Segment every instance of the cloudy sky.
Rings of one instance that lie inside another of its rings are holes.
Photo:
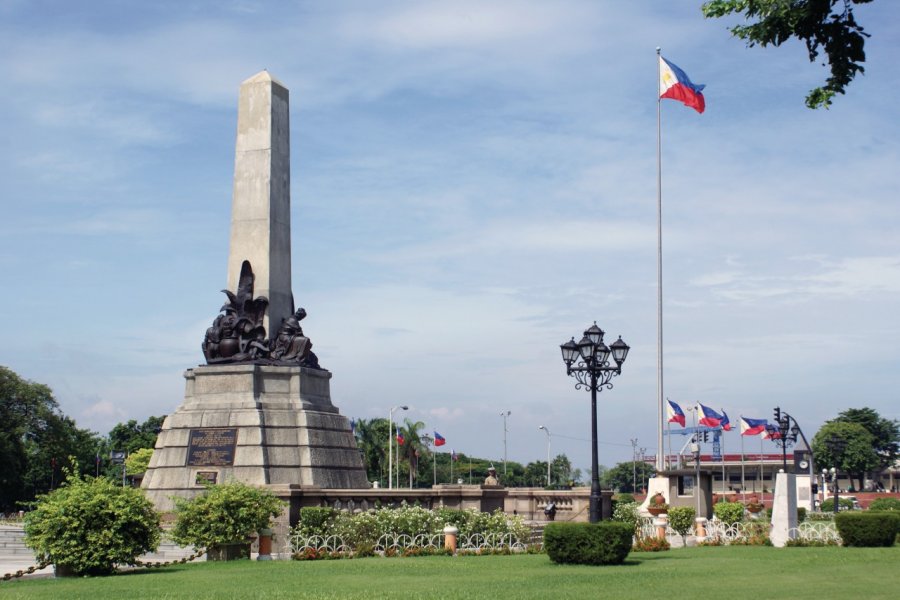
[[[776,404],[796,416],[808,436],[844,408],[867,406],[898,419],[900,308],[900,109],[897,105],[898,8],[885,0],[856,9],[868,32],[866,71],[829,110],[806,110],[802,98],[828,74],[795,42],[778,49],[747,49],[726,31],[731,21],[706,21],[697,1],[271,2],[0,0],[0,119],[0,264],[1,364],[53,388],[63,412],[102,434],[118,421],[173,412],[183,397],[183,371],[202,362],[200,343],[224,298],[239,82],[266,68],[291,91],[294,298],[310,313],[304,324],[323,365],[333,371],[332,398],[346,416],[378,418],[400,403],[460,452],[503,458],[503,411],[509,410],[508,455],[523,462],[543,458],[548,426],[554,454],[565,451],[582,468],[589,467],[589,395],[566,376],[557,346],[596,321],[613,340],[620,334],[633,348],[615,387],[600,394],[601,463],[631,460],[631,439],[656,452],[656,47],[705,88],[707,111],[701,115],[671,100],[662,103],[666,395],[686,406],[699,401],[738,417],[768,418]],[[739,437],[729,433],[725,448],[737,449]]]

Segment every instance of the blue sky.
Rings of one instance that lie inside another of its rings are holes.
[[[553,433],[552,453],[565,452],[583,469],[589,467],[589,396],[566,377],[557,346],[596,320],[611,340],[620,334],[633,347],[622,374],[600,397],[600,462],[609,465],[631,458],[631,437],[653,454],[656,444],[656,46],[707,90],[703,116],[670,100],[663,103],[663,165],[666,395],[685,406],[698,401],[738,417],[768,418],[776,404],[796,416],[808,436],[846,407],[872,406],[888,418],[899,418],[897,340],[900,335],[900,207],[897,7],[884,1],[855,9],[868,32],[866,71],[829,110],[806,110],[803,97],[828,74],[795,42],[778,49],[748,49],[725,30],[730,21],[703,20],[698,2],[523,1],[519,2],[72,2],[0,0],[0,72],[7,92],[0,96],[4,143],[0,144],[0,265],[3,275],[1,364],[53,388],[63,410],[81,425],[105,433],[118,421],[172,412],[183,398],[183,370],[201,362],[200,341],[222,303],[226,274],[238,85],[265,67],[291,91],[293,295],[310,312],[303,326],[332,379],[332,398],[346,416],[377,418],[402,403],[458,451],[500,459],[503,455],[501,410],[509,410],[509,458],[525,462],[546,456],[544,425]],[[738,449],[738,435],[728,435],[725,449]]]

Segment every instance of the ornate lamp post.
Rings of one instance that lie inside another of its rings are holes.
[[[774,409],[774,417],[775,425],[767,425],[767,432],[776,444],[781,445],[783,456],[783,469],[787,473],[786,454],[787,448],[795,443],[801,433],[796,420],[787,413],[782,411],[779,406]]]
[[[839,495],[838,476],[840,459],[846,449],[847,441],[833,433],[829,438],[825,440],[825,444],[834,461],[833,490],[834,511],[836,515],[839,511]]]
[[[584,332],[584,336],[577,344],[573,338],[560,346],[567,373],[576,379],[575,389],[585,389],[591,392],[592,458],[591,486],[589,512],[589,521],[593,523],[600,520],[600,504],[601,498],[599,476],[596,397],[598,392],[604,388],[610,389],[614,386],[610,381],[613,376],[618,376],[621,372],[621,367],[631,348],[620,338],[608,347],[603,341],[604,331],[595,323]],[[611,355],[616,366],[610,366],[609,359]]]

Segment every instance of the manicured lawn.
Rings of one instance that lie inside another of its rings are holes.
[[[702,596],[754,599],[778,596],[795,599],[852,598],[896,598],[900,584],[900,547],[863,549],[830,547],[826,548],[713,547],[681,549],[660,553],[631,553],[625,565],[613,567],[564,566],[552,564],[545,555],[465,557],[373,558],[349,560],[305,562],[274,561],[266,562],[198,563],[102,578],[64,579],[37,579],[0,583],[0,598],[87,598],[94,600],[109,598],[132,600],[143,598],[312,598],[407,599],[538,598],[695,599]]]

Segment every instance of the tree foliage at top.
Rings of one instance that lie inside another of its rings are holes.
[[[128,455],[144,448],[154,448],[158,434],[166,415],[161,416],[151,416],[141,424],[132,419],[125,423],[117,423],[109,433],[109,445],[111,450],[125,451]]]
[[[95,457],[101,444],[99,436],[91,431],[79,429],[73,420],[62,413],[48,386],[23,379],[10,369],[0,366],[0,512],[19,510],[23,501],[29,501],[57,486],[62,479],[64,468],[75,468],[83,472],[93,472],[95,468]]]
[[[816,61],[820,53],[824,53],[825,62],[830,68],[830,75],[823,86],[815,88],[806,96],[806,103],[809,108],[829,107],[835,94],[844,94],[846,88],[858,73],[864,73],[865,54],[864,50],[865,38],[869,36],[856,21],[853,12],[853,5],[868,3],[872,0],[712,0],[701,5],[706,18],[719,18],[734,14],[743,15],[751,24],[734,26],[729,29],[734,36],[746,41],[748,47],[773,45],[778,46],[794,37],[806,44],[810,62]]]
[[[621,492],[635,492],[635,481],[637,489],[641,489],[647,480],[655,475],[656,471],[654,466],[642,461],[629,461],[619,463],[605,472],[603,478],[603,483],[611,489]]]
[[[840,413],[834,421],[838,422],[859,424],[867,430],[874,438],[873,449],[878,457],[879,463],[877,468],[884,469],[895,464],[900,450],[900,423],[895,420],[889,420],[881,417],[879,413],[873,409],[865,407],[858,409],[848,409]]]
[[[874,438],[865,428],[857,423],[840,422],[835,420],[825,423],[814,437],[811,443],[815,462],[824,468],[829,468],[837,463],[838,471],[844,471],[857,479],[859,489],[863,489],[866,473],[878,467],[879,459],[873,448]],[[846,447],[840,455],[836,456],[825,442],[833,436],[846,441]]]

